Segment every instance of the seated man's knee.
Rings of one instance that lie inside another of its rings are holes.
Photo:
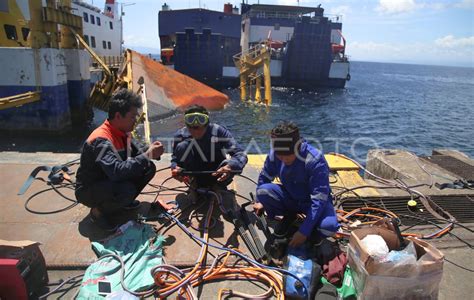
[[[115,192],[114,190],[115,200],[119,206],[126,206],[134,201],[137,193],[138,192],[136,186],[133,182],[128,181],[124,181],[122,182],[118,182],[116,185]]]
[[[278,186],[275,184],[271,183],[267,183],[259,186],[256,191],[256,195],[258,202],[262,203],[264,205],[269,201],[274,201],[278,199],[278,197],[275,191]]]
[[[318,229],[318,231],[322,234],[327,237],[332,236],[338,231],[340,226],[337,220],[337,216],[329,216],[325,218],[324,218],[321,223]]]
[[[116,213],[133,202],[137,193],[135,185],[129,181],[124,181],[120,182],[112,182],[113,190],[110,198],[105,201],[101,202],[99,206],[98,206],[102,213],[109,215]]]

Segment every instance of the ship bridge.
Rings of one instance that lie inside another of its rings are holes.
[[[304,15],[315,16],[320,16],[322,17],[324,13],[324,9],[320,7],[310,7],[292,6],[272,5],[258,4],[250,5],[250,9],[245,13],[245,17],[268,18],[283,18],[292,19],[299,18]]]

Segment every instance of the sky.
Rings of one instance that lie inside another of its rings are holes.
[[[300,0],[299,6],[316,6],[320,3],[325,10],[325,14],[342,16],[343,27],[342,31],[347,41],[347,47],[346,52],[351,60],[360,61],[386,62],[443,65],[474,67],[474,0],[333,0],[320,0],[316,1]],[[124,38],[126,46],[146,53],[159,53],[160,46],[158,32],[158,13],[163,3],[167,2],[171,9],[179,9],[200,7],[215,10],[222,11],[224,4],[228,2],[238,6],[241,1],[237,0],[171,0],[166,1],[156,0],[128,0],[124,3]],[[298,5],[298,0],[260,0],[260,4]],[[102,8],[105,0],[89,0],[88,2]],[[248,0],[250,4],[257,3],[257,0]]]

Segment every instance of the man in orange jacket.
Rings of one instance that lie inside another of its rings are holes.
[[[140,97],[126,89],[119,89],[111,98],[107,120],[99,127],[93,131],[84,144],[81,155],[80,165],[76,177],[76,197],[79,202],[91,208],[90,216],[92,221],[102,228],[109,231],[115,231],[116,227],[110,221],[111,216],[120,212],[124,209],[133,209],[139,206],[140,202],[135,200],[142,190],[154,176],[156,172],[155,164],[149,159],[159,159],[163,152],[163,146],[159,141],[155,142],[145,151],[137,147],[131,139],[130,133],[133,129],[138,116],[138,110],[142,105]]]

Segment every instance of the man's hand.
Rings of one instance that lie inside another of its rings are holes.
[[[225,180],[230,176],[230,172],[232,171],[229,165],[225,165],[217,170],[216,172],[212,173],[212,176],[218,176],[217,181],[220,182],[224,181]]]
[[[295,248],[301,245],[306,241],[307,237],[300,232],[298,230],[293,236],[289,244],[289,247]]]
[[[164,148],[161,142],[157,141],[156,141],[151,144],[146,152],[147,156],[152,159],[157,159],[161,157],[161,156],[164,152]]]
[[[178,166],[174,167],[176,168],[171,169],[171,174],[173,178],[181,182],[182,182],[186,179],[181,174],[182,169]]]
[[[264,207],[262,203],[254,203],[253,205],[253,209],[255,213],[257,216],[261,216],[262,215],[264,211]]]

